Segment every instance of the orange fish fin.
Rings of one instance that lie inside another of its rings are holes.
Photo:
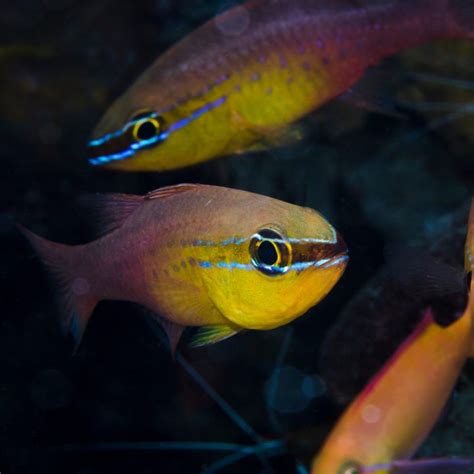
[[[79,273],[80,263],[78,256],[74,252],[74,247],[49,241],[33,233],[21,225],[17,226],[39,255],[42,261],[54,277],[60,288],[61,303],[61,317],[60,321],[62,329],[65,335],[71,333],[77,350],[88,322],[93,311],[99,300],[91,291],[91,285],[84,274]]]
[[[189,184],[185,183],[183,184],[175,185],[163,187],[156,190],[150,192],[145,195],[145,200],[152,200],[169,197],[182,193],[199,189],[204,185],[194,184]]]
[[[467,289],[469,294],[467,310],[465,311],[469,311],[474,324],[474,281],[473,277],[474,261],[474,197],[472,200],[468,221],[466,242],[465,243],[465,256],[464,263],[467,280]],[[474,359],[474,326],[472,331],[473,337],[469,356]]]
[[[98,237],[103,236],[121,227],[127,218],[143,203],[144,199],[142,196],[125,194],[106,194],[88,195],[86,194],[79,199],[81,205],[90,209],[95,217],[98,232]]]
[[[231,337],[239,332],[241,330],[238,328],[232,327],[225,325],[210,325],[208,326],[204,326],[198,329],[197,333],[192,337],[190,345],[192,347],[198,347],[216,343]]]
[[[465,246],[465,261],[464,264],[466,273],[472,273],[474,265],[474,199],[473,197],[471,204],[470,212],[468,220],[467,233],[466,241]]]

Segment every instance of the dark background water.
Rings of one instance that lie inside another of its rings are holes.
[[[3,5],[0,20],[0,119],[2,176],[0,226],[2,240],[0,346],[0,473],[153,473],[197,472],[226,454],[212,452],[135,450],[123,446],[111,451],[96,443],[198,441],[253,444],[252,437],[244,433],[196,383],[179,362],[172,359],[135,306],[124,303],[102,302],[95,312],[77,355],[58,329],[53,289],[32,250],[15,230],[14,220],[51,239],[74,244],[91,239],[90,217],[78,207],[77,199],[83,192],[145,192],[161,186],[181,182],[212,183],[254,191],[321,210],[345,237],[351,252],[351,263],[341,282],[322,303],[288,327],[262,333],[248,332],[212,347],[190,350],[184,341],[180,347],[185,358],[264,439],[288,439],[291,451],[269,461],[274,472],[295,473],[297,461],[308,462],[345,406],[418,321],[423,307],[432,303],[448,320],[462,304],[462,297],[443,302],[425,301],[419,292],[400,288],[383,270],[386,243],[417,244],[444,261],[460,267],[468,206],[474,186],[473,148],[474,144],[474,46],[466,42],[448,42],[427,46],[386,61],[372,80],[376,95],[411,103],[403,120],[335,103],[322,109],[306,120],[307,137],[293,148],[213,161],[184,171],[162,174],[124,174],[91,169],[86,165],[84,144],[105,109],[159,53],[230,3],[223,2],[137,0],[133,2],[56,0],[22,0]],[[454,400],[423,450],[423,455],[474,454],[473,368],[468,365]],[[268,465],[251,456],[221,472],[271,472]],[[441,101],[455,102],[466,109],[427,113],[414,110],[418,103]],[[439,77],[468,81],[465,88],[416,77],[412,73],[429,73]],[[457,120],[438,126],[436,121],[455,113]]]

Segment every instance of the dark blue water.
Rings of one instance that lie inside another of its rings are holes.
[[[85,159],[85,142],[105,109],[159,53],[229,4],[217,1],[136,0],[132,2],[56,0],[22,0],[2,6],[0,21],[0,147],[2,174],[0,224],[2,257],[0,261],[0,473],[134,473],[264,472],[287,473],[302,472],[345,406],[417,323],[423,308],[431,304],[446,325],[465,302],[460,294],[447,300],[429,299],[413,289],[401,288],[384,274],[384,250],[388,244],[418,245],[437,258],[456,266],[461,266],[468,206],[474,187],[474,46],[462,41],[430,45],[386,61],[372,80],[377,95],[403,104],[403,119],[334,102],[311,116],[305,121],[306,139],[290,148],[222,159],[178,172],[162,174],[123,174],[88,168]],[[93,238],[90,216],[78,207],[77,198],[85,192],[124,192],[141,194],[157,187],[183,182],[210,183],[249,190],[320,210],[343,235],[351,251],[351,264],[341,281],[323,302],[289,326],[262,333],[248,332],[208,348],[190,349],[184,340],[175,361],[137,308],[127,303],[102,302],[95,312],[78,353],[72,356],[70,341],[64,339],[57,324],[54,292],[42,267],[12,223],[16,220],[50,239],[75,244]],[[469,363],[451,404],[421,453],[428,455],[474,454],[473,366]],[[434,107],[441,100],[450,107]]]

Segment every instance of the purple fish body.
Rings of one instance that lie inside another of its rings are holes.
[[[267,197],[232,189],[200,185],[178,185],[157,190],[144,196],[112,195],[103,198],[100,207],[105,220],[103,236],[85,245],[70,246],[47,241],[25,229],[21,229],[61,284],[64,305],[62,321],[63,331],[72,333],[78,345],[93,310],[100,300],[125,300],[140,304],[157,316],[168,334],[173,349],[185,326],[204,327],[195,343],[206,344],[227,338],[243,329],[269,329],[289,322],[305,312],[327,294],[343,273],[347,262],[347,249],[342,239],[327,221],[316,212]]]

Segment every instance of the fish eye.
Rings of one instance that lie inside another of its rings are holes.
[[[252,236],[250,243],[249,250],[251,256],[252,262],[256,269],[267,275],[278,275],[286,272],[290,263],[291,249],[290,245],[277,231],[270,229],[263,229]]]
[[[349,462],[344,464],[338,472],[338,474],[362,474],[362,469],[360,465],[354,462]]]
[[[132,133],[135,140],[140,141],[148,140],[156,136],[161,130],[161,124],[159,119],[154,117],[147,117],[138,120],[134,125]]]

